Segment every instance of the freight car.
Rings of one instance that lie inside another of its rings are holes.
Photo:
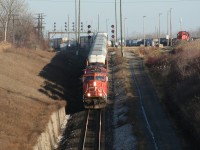
[[[101,64],[106,64],[107,52],[107,33],[97,33],[97,35],[95,37],[95,41],[94,41],[90,51],[89,53],[88,60],[89,65],[98,63]]]
[[[60,45],[62,42],[62,38],[53,38],[55,39],[50,39],[50,47],[54,49],[55,50],[56,50],[60,49]]]
[[[82,77],[83,85],[83,99],[84,107],[87,109],[100,109],[105,107],[107,102],[108,92],[108,81],[107,62],[107,34],[105,33],[97,33],[97,34],[94,39],[94,41],[89,53],[88,57],[88,61],[86,69],[84,70],[83,79]]]

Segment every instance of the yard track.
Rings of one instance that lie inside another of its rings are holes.
[[[140,109],[139,113],[141,117],[140,121],[142,122],[142,129],[144,129],[145,134],[148,139],[148,141],[149,149],[156,150],[181,150],[180,142],[172,125],[167,117],[166,113],[163,109],[159,101],[159,99],[156,92],[154,87],[149,77],[146,72],[143,64],[143,60],[138,56],[136,54],[132,54],[132,59],[129,60],[129,61],[131,68],[132,77],[134,84],[134,89],[136,90],[139,100],[140,105]]]

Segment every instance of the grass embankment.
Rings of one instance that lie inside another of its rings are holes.
[[[27,149],[25,150],[31,149],[36,142],[38,137],[45,129],[47,123],[52,112],[67,104],[63,101],[53,101],[50,97],[43,93],[39,91],[46,80],[38,75],[43,69],[43,67],[47,65],[55,55],[55,53],[53,53],[37,50],[39,51],[35,51],[26,49],[18,49],[14,48],[10,45],[1,44],[0,47],[0,141],[1,149],[3,150],[7,149],[18,150]]]
[[[200,137],[200,80],[200,45],[199,41],[196,41],[188,43],[181,43],[175,47],[172,53],[163,53],[158,50],[154,48],[150,49],[146,49],[142,48],[138,52],[145,57],[145,63],[148,68],[150,73],[154,80],[159,91],[162,102],[164,103],[167,109],[174,118],[180,130],[180,127],[182,132],[189,141],[190,144],[186,145],[185,144],[186,148],[198,149],[199,145]]]

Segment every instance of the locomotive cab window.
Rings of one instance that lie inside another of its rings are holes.
[[[96,76],[96,80],[103,81],[105,81],[105,77],[103,76]]]
[[[84,76],[84,81],[87,81],[94,80],[94,76],[86,76],[85,78]]]

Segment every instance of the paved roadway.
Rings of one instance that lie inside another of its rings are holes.
[[[141,122],[143,125],[142,129],[143,128],[148,141],[147,144],[148,149],[157,150],[182,150],[181,146],[180,141],[173,128],[172,125],[169,120],[160,103],[157,95],[154,88],[148,75],[145,71],[143,64],[143,60],[133,53],[125,52],[123,56],[129,58],[129,62],[131,67],[133,82],[134,80],[134,88],[137,92],[137,93],[139,100],[140,106],[140,110],[138,110],[139,117]]]

